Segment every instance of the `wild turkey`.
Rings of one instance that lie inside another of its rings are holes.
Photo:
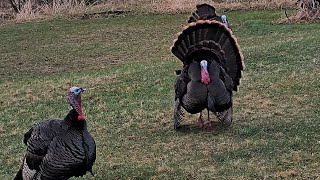
[[[84,176],[88,170],[93,176],[92,167],[96,158],[96,148],[95,141],[87,130],[87,125],[82,111],[81,98],[81,93],[85,91],[85,89],[78,87],[71,87],[67,93],[67,100],[72,108],[64,119],[49,119],[39,123],[30,129],[24,136],[24,142],[27,147],[27,151],[23,161],[22,165],[15,178],[17,180],[24,179],[22,180],[45,179],[68,179],[74,176]]]
[[[195,22],[199,20],[215,20],[221,22],[226,25],[226,27],[230,28],[230,25],[227,19],[226,15],[222,15],[220,16],[216,14],[215,9],[213,6],[203,3],[205,4],[200,4],[196,6],[197,10],[196,11],[192,13],[191,17],[189,18],[187,22],[190,23]]]
[[[178,36],[171,50],[173,54],[183,62],[183,69],[176,71],[178,76],[175,85],[174,129],[179,128],[183,115],[182,108],[191,114],[200,113],[198,124],[203,127],[202,112],[206,108],[208,111],[208,125],[210,129],[212,125],[209,116],[209,111],[214,112],[223,125],[230,126],[232,122],[232,91],[236,91],[240,81],[244,67],[242,54],[237,40],[230,29],[226,27],[224,23],[216,20],[212,20],[212,17],[216,17],[213,7],[203,6],[199,5],[196,15],[189,19],[190,22]],[[209,20],[201,20],[202,17],[210,17]],[[208,7],[205,11],[199,7]],[[207,14],[202,12],[208,12]],[[199,17],[197,20],[195,17]],[[191,22],[195,20],[197,22]]]

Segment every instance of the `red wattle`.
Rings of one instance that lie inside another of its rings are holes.
[[[211,80],[208,72],[206,69],[202,69],[201,74],[201,82],[206,85],[208,85]]]
[[[86,120],[85,119],[83,115],[79,115],[78,118],[79,122],[80,121]]]

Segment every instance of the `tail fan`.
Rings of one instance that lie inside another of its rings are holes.
[[[208,59],[213,59],[219,63],[221,67],[223,67],[228,75],[230,76],[233,82],[233,90],[237,91],[237,88],[240,83],[240,79],[242,76],[242,70],[244,69],[243,56],[239,45],[236,38],[233,34],[231,30],[227,28],[224,24],[218,21],[214,20],[199,20],[196,22],[190,23],[186,26],[182,32],[178,34],[178,38],[174,42],[174,44],[171,48],[171,52],[178,58],[186,65],[188,65],[194,60],[204,58]]]
[[[187,22],[189,23],[196,22],[198,20],[207,20],[212,19],[219,16],[215,13],[215,8],[212,6],[208,4],[201,4],[196,6],[197,10],[196,11],[192,13],[192,15]]]

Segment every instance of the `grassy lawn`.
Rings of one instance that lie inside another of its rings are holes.
[[[96,176],[86,175],[82,179],[264,179],[291,178],[320,179],[320,48],[320,24],[280,25],[271,22],[283,16],[282,12],[261,12],[232,12],[227,14],[244,54],[246,67],[240,88],[234,99],[234,122],[231,128],[223,129],[218,124],[213,132],[192,128],[177,132],[173,130],[172,110],[174,102],[173,84],[175,79],[174,70],[181,67],[180,61],[171,54],[169,49],[177,33],[181,30],[189,14],[171,15],[153,15],[147,16],[137,15],[104,19],[81,20],[77,19],[58,19],[47,21],[0,26],[0,147],[0,179],[12,179],[20,165],[25,148],[22,142],[23,134],[35,123],[47,118],[64,117],[69,110],[64,97],[66,89],[73,85],[85,86],[88,90],[83,96],[83,106],[89,128],[97,143],[97,159],[93,169]],[[197,115],[189,115],[182,124],[195,124]]]

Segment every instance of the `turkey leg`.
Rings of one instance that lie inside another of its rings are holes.
[[[201,110],[200,115],[198,119],[198,123],[197,123],[200,128],[202,128],[204,126],[204,122],[202,116],[202,112]]]

